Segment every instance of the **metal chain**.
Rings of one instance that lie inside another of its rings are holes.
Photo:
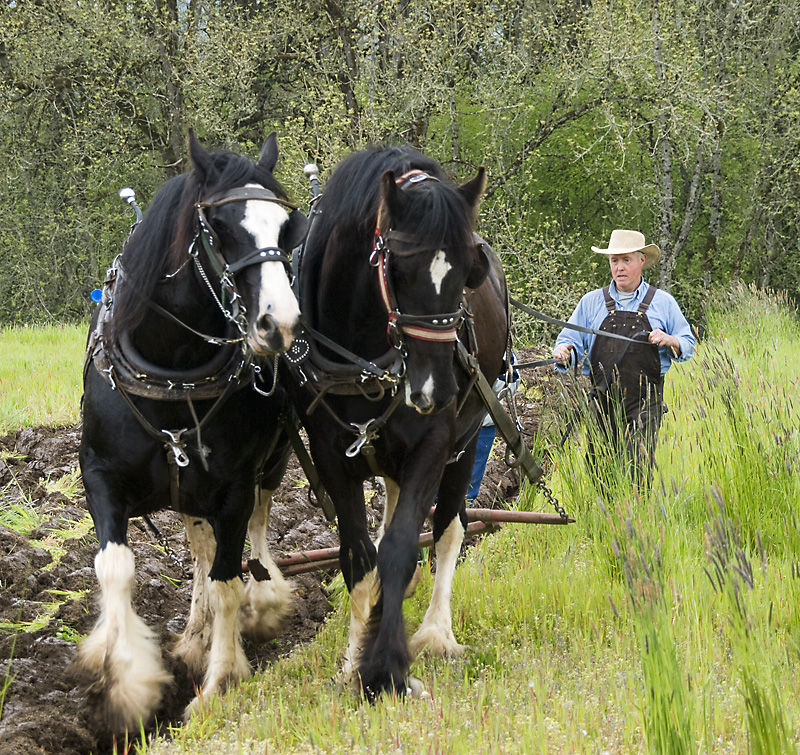
[[[555,495],[546,484],[544,480],[544,475],[537,481],[536,486],[543,494],[548,502],[556,511],[562,519],[570,519],[565,509],[559,502]]]
[[[192,570],[186,559],[177,553],[170,544],[168,536],[163,533],[147,515],[143,515],[142,519],[162,548],[165,554],[180,573],[185,580],[191,579],[192,575]]]

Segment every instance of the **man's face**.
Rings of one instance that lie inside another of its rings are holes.
[[[612,276],[618,290],[625,293],[633,292],[639,286],[642,276],[642,272],[646,259],[645,255],[639,252],[629,253],[609,256],[610,268]]]

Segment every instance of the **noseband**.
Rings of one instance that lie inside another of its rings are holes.
[[[389,273],[389,255],[404,258],[413,256],[429,249],[425,247],[414,247],[404,250],[390,247],[392,241],[404,242],[409,238],[391,229],[385,234],[380,230],[380,220],[376,226],[372,253],[370,257],[370,264],[378,269],[378,278],[380,293],[388,315],[387,333],[394,347],[402,350],[403,336],[429,342],[454,342],[458,340],[457,332],[465,316],[463,302],[457,311],[443,314],[427,315],[416,315],[404,314],[400,312]],[[420,170],[415,169],[407,172],[396,179],[396,183],[403,191],[416,184],[427,180],[439,182],[438,179]]]

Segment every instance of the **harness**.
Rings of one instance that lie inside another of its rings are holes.
[[[350,459],[362,453],[367,458],[374,473],[378,474],[372,443],[394,412],[403,402],[403,394],[398,390],[405,376],[407,355],[404,338],[412,338],[429,342],[454,343],[458,340],[458,331],[469,316],[465,295],[456,312],[430,315],[414,315],[401,312],[397,303],[389,265],[391,255],[406,258],[430,249],[414,245],[411,237],[393,230],[381,231],[385,218],[381,207],[378,214],[369,264],[377,270],[379,292],[388,316],[387,333],[390,347],[381,357],[372,361],[366,360],[344,348],[306,324],[303,332],[285,355],[297,380],[314,395],[307,411],[311,413],[321,404],[339,426],[355,435],[355,439],[345,453]],[[341,419],[326,400],[327,395],[359,396],[375,403],[381,402],[388,394],[393,398],[381,415],[363,423],[348,423]],[[411,170],[395,179],[402,191],[421,182],[440,180],[420,170]],[[344,363],[327,359],[320,351],[320,345],[346,359]]]
[[[403,400],[403,393],[398,390],[405,376],[405,337],[432,342],[455,343],[454,364],[464,370],[469,379],[457,398],[459,411],[473,389],[477,392],[507,443],[506,462],[509,466],[521,467],[530,480],[541,490],[565,522],[572,521],[544,483],[543,471],[526,447],[511,394],[506,397],[513,417],[508,414],[479,369],[473,315],[464,291],[458,310],[451,313],[422,316],[400,313],[389,272],[389,256],[409,257],[427,249],[415,245],[412,238],[391,229],[385,233],[381,229],[386,225],[379,209],[369,263],[377,269],[380,296],[388,316],[387,335],[391,347],[379,358],[371,362],[354,354],[304,323],[304,332],[296,338],[285,356],[295,379],[314,396],[306,412],[311,413],[321,405],[341,428],[355,435],[355,439],[345,452],[350,459],[362,453],[374,475],[381,475],[375,456],[374,441]],[[325,400],[328,395],[357,395],[375,402],[382,401],[388,393],[393,397],[381,415],[362,423],[346,423]],[[295,426],[291,424],[287,432],[309,480],[310,486],[330,521],[335,517],[330,499],[322,486]],[[425,180],[439,180],[419,170],[413,170],[399,177],[396,182],[403,189]],[[508,321],[507,355],[511,354],[510,302],[506,289],[506,310]],[[330,360],[320,352],[322,346],[343,358],[344,362]],[[303,249],[295,250],[295,271],[302,271]],[[314,206],[320,195],[312,177],[315,192],[311,213],[312,223],[319,211]],[[509,357],[506,362],[509,377],[514,368]],[[457,451],[451,460],[457,459],[463,451]]]
[[[297,213],[296,207],[261,187],[242,187],[218,194],[196,204],[196,232],[188,251],[187,263],[192,260],[198,276],[208,290],[228,324],[225,336],[212,336],[199,331],[148,298],[147,306],[210,344],[221,348],[207,364],[186,370],[172,370],[149,362],[137,351],[130,333],[124,332],[111,339],[106,332],[114,317],[114,300],[120,286],[135,286],[134,282],[126,277],[123,264],[125,246],[107,271],[95,327],[90,334],[84,361],[84,377],[92,364],[112,388],[118,392],[148,435],[164,444],[170,466],[172,502],[178,506],[178,469],[189,465],[186,448],[190,441],[194,442],[204,468],[208,469],[206,458],[210,451],[202,443],[201,430],[221,408],[232,393],[247,386],[266,396],[273,395],[277,386],[277,356],[272,369],[272,386],[265,389],[261,388],[263,370],[246,345],[247,312],[236,283],[235,275],[248,267],[268,261],[281,261],[291,276],[291,258],[277,246],[260,248],[231,264],[225,258],[220,241],[207,219],[205,210],[232,202],[256,200],[277,203]],[[186,401],[194,422],[193,426],[175,429],[157,428],[148,421],[132,399],[136,396],[159,401]],[[201,260],[200,247],[204,250],[218,284],[219,294]],[[194,401],[214,401],[202,417],[198,417]],[[167,283],[184,266],[161,280]]]

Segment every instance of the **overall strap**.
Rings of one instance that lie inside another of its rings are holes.
[[[651,303],[654,296],[658,289],[654,286],[650,285],[647,292],[639,306],[638,311],[639,314],[645,314]]]
[[[610,294],[610,288],[608,285],[603,287],[602,291],[605,302],[605,305],[609,314],[613,314],[616,310],[616,305],[613,299]]]

